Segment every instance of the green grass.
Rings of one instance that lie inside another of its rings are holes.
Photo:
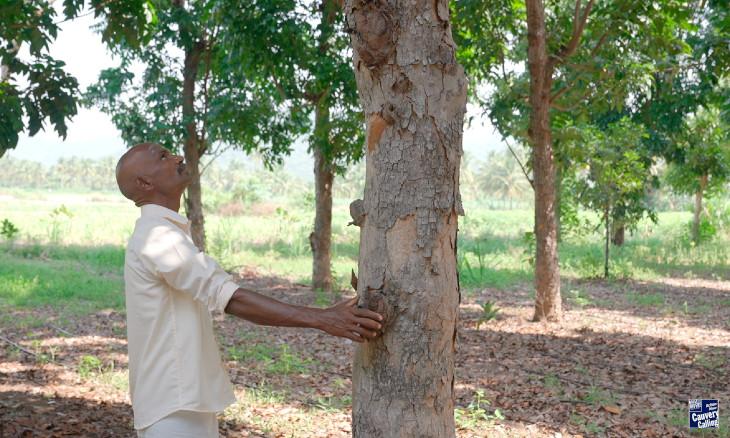
[[[567,291],[566,296],[567,299],[571,304],[581,308],[594,304],[594,302],[585,290],[579,288],[575,289],[571,289]]]
[[[112,268],[109,261],[102,258],[91,261],[76,257],[84,252],[78,248],[71,252],[61,251],[57,253],[50,251],[48,256],[41,254],[35,257],[13,251],[0,252],[0,306],[29,307],[50,306],[84,312],[107,308],[122,309],[124,304],[123,285],[120,261]],[[96,253],[90,249],[89,254]]]
[[[21,230],[13,242],[0,242],[0,305],[28,307],[40,305],[67,307],[81,311],[123,307],[122,269],[125,243],[139,214],[139,210],[117,194],[104,192],[57,192],[1,189],[0,194],[16,196],[13,201],[4,203],[0,220],[7,218]],[[305,201],[293,198],[268,199],[262,204],[248,206],[243,216],[222,216],[213,211],[206,212],[206,229],[209,253],[228,269],[251,265],[266,274],[280,276],[305,284],[311,284],[311,255],[308,238],[313,222],[313,211]],[[529,210],[489,210],[478,202],[466,202],[466,216],[459,218],[458,262],[462,290],[467,294],[485,287],[508,288],[533,282],[533,241],[524,237],[533,229],[534,214]],[[721,230],[713,241],[697,246],[690,244],[685,233],[692,214],[684,212],[659,213],[658,225],[643,220],[621,248],[611,247],[611,274],[613,278],[632,278],[650,281],[663,276],[722,278],[730,262],[730,230]],[[561,275],[568,278],[594,278],[603,276],[603,237],[598,233],[578,236],[567,233],[560,245]],[[357,270],[359,228],[345,225],[349,222],[348,200],[336,199],[333,206],[332,268],[339,288],[349,289],[350,271]],[[591,305],[590,298],[580,291],[567,297],[577,306]],[[659,305],[659,298],[628,296],[638,305]],[[320,305],[324,305],[327,297],[319,297]],[[583,214],[586,219],[595,220],[590,214]]]
[[[631,292],[626,294],[626,297],[629,303],[642,307],[654,307],[658,308],[663,306],[666,302],[666,297],[660,293],[645,294],[633,293]]]
[[[231,359],[241,363],[246,363],[250,365],[261,364],[267,373],[285,375],[297,373],[305,373],[314,362],[314,361],[308,358],[303,358],[297,353],[290,350],[288,345],[283,344],[276,347],[265,344],[253,344],[245,346],[233,346],[228,348],[228,354]]]

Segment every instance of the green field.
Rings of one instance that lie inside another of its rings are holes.
[[[123,309],[122,274],[125,242],[133,228],[139,210],[117,194],[108,192],[62,192],[0,189],[0,221],[7,218],[21,230],[12,241],[2,240],[0,255],[0,304],[21,307],[49,305],[72,312],[83,312],[107,308]],[[255,267],[259,272],[306,284],[310,282],[311,256],[307,238],[314,218],[309,197],[296,196],[255,202],[233,208],[229,205],[208,212],[206,219],[208,250],[225,268]],[[612,275],[617,278],[652,279],[664,277],[728,279],[730,260],[730,232],[724,228],[710,241],[694,247],[687,238],[690,212],[666,212],[659,214],[658,224],[643,220],[621,248],[612,248]],[[467,202],[459,228],[459,263],[461,284],[466,294],[483,287],[508,288],[532,281],[532,245],[524,236],[532,228],[533,214],[530,210],[492,210],[477,202]],[[603,274],[603,237],[596,231],[581,235],[567,234],[560,247],[561,274],[568,278],[594,278]],[[333,268],[339,288],[348,288],[350,270],[357,269],[358,229],[349,225],[348,200],[338,198],[334,203],[333,234]]]

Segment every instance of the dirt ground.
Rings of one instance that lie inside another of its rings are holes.
[[[509,290],[487,289],[462,298],[458,343],[456,396],[458,437],[575,437],[579,436],[646,437],[687,436],[687,400],[691,398],[717,398],[724,407],[730,400],[730,281],[666,279],[654,282],[563,281],[564,321],[560,326],[529,322],[532,311],[529,285]],[[110,310],[71,319],[47,309],[15,310],[0,329],[0,438],[65,436],[133,437],[132,415],[126,388],[125,315]],[[228,437],[350,437],[352,344],[316,331],[260,327],[229,317],[218,317],[216,323],[225,360],[239,401],[220,416],[220,435]],[[313,304],[316,298],[308,288],[246,269],[240,273],[240,284],[292,303]],[[477,326],[483,302],[492,300],[500,310],[496,318]],[[729,436],[726,418],[720,410],[722,430],[712,436]]]

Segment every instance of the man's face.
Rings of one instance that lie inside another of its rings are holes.
[[[157,192],[166,196],[179,197],[190,182],[192,178],[181,156],[175,155],[161,146],[156,144],[151,144],[143,154],[144,167],[143,174],[154,187]]]

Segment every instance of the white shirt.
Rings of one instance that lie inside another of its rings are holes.
[[[230,380],[221,362],[219,347],[214,336],[211,311],[223,311],[238,286],[218,264],[195,246],[190,236],[188,220],[174,211],[158,205],[144,205],[126,250],[124,270],[129,360],[129,385],[134,415],[134,429],[142,429],[178,410],[206,412],[219,412],[235,401]]]

